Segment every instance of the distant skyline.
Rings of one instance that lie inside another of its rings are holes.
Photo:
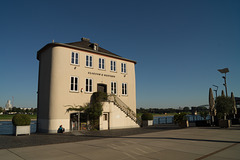
[[[38,50],[48,43],[55,42],[64,43],[80,41],[82,37],[89,38],[91,42],[97,43],[102,47],[125,58],[137,61],[136,68],[137,108],[172,108],[198,106],[208,104],[208,92],[210,87],[215,88],[211,85],[219,85],[218,96],[224,90],[222,74],[216,70],[228,67],[230,71],[227,75],[228,95],[233,92],[236,97],[240,97],[240,21],[240,0],[186,0],[180,1],[176,0],[162,1],[153,0],[147,1],[112,1],[108,0],[98,1],[79,1],[73,0],[65,1],[61,0],[45,1],[24,1],[4,1],[0,3],[0,79],[0,106],[5,107],[6,102],[14,97],[14,107],[37,107],[38,63],[36,56]]]

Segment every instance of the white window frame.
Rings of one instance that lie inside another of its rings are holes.
[[[117,93],[117,82],[112,81],[111,84],[111,94],[112,94],[116,95]]]
[[[127,91],[128,93],[127,88],[127,83],[122,83],[122,95],[127,95]]]
[[[75,65],[79,65],[79,53],[75,52],[72,52],[71,55],[71,64]]]
[[[93,64],[93,59],[91,55],[86,55],[86,64],[85,62],[86,67],[92,68]]]
[[[126,73],[127,71],[126,67],[126,63],[121,63],[121,73]]]
[[[73,92],[78,92],[78,88],[80,88],[78,86],[79,82],[79,78],[75,76],[71,76],[70,79],[70,91]]]
[[[111,60],[110,63],[110,69],[111,71],[116,72],[116,61]]]
[[[85,91],[87,93],[92,93],[93,91],[93,82],[92,78],[86,78],[85,83],[85,88],[86,86]],[[91,85],[90,83],[91,81]]]
[[[105,70],[105,59],[103,58],[99,58],[99,69]]]

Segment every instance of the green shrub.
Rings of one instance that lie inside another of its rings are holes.
[[[232,101],[231,97],[220,96],[216,98],[216,102],[215,106],[217,111],[217,115],[219,119],[223,119],[224,118],[224,114],[228,115],[231,114],[232,110],[232,108],[234,104],[233,99]]]
[[[94,92],[91,97],[91,101],[92,103],[99,102],[103,102],[107,101],[108,96],[107,93],[103,92]]]
[[[17,114],[12,118],[12,122],[14,126],[19,126],[30,125],[31,121],[31,119],[29,115],[23,114]]]
[[[142,120],[153,120],[153,115],[150,113],[143,113],[141,117]]]
[[[209,111],[201,111],[200,114],[201,117],[205,119],[203,120],[206,120],[206,118],[209,114]]]
[[[99,129],[99,118],[102,114],[103,108],[103,102],[107,101],[108,97],[107,93],[103,92],[94,92],[91,97],[91,99],[90,104],[85,107],[85,112],[88,116],[90,121],[91,126],[92,124],[92,129],[95,130],[95,129]]]
[[[176,114],[174,116],[174,120],[175,124],[178,124],[183,123],[181,122],[187,120],[186,113],[184,112],[180,112],[182,113]]]

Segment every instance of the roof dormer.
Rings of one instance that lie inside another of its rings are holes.
[[[93,50],[98,51],[98,44],[97,43],[93,43]]]

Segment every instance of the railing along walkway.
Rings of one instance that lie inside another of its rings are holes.
[[[114,95],[109,95],[108,98],[109,101],[112,102],[122,111],[130,118],[138,124],[140,124],[139,119],[138,121],[136,113],[127,106],[121,99]]]

